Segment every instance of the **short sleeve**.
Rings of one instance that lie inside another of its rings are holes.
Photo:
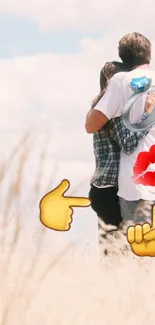
[[[119,111],[120,101],[120,88],[118,82],[117,83],[114,77],[110,80],[110,81],[108,86],[106,92],[94,108],[94,109],[102,112],[109,120],[113,118],[114,117],[122,115],[119,113],[117,114],[118,109]]]

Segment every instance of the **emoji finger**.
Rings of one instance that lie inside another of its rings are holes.
[[[135,228],[135,242],[139,244],[142,242],[143,238],[143,236],[142,225],[136,225]]]
[[[151,227],[150,224],[146,223],[142,225],[143,231],[143,237],[144,241],[148,241],[146,235],[148,233],[151,231]]]
[[[70,187],[70,183],[67,179],[63,179],[65,180],[62,180],[60,184],[52,191],[55,195],[55,196],[57,195],[59,197],[63,196],[67,191]]]
[[[143,237],[146,233],[150,232],[151,229],[150,224],[146,223],[142,225],[143,231]]]
[[[152,228],[155,228],[155,206],[154,204],[152,211]],[[152,149],[151,154],[154,154],[155,153],[155,149],[154,151],[155,148],[153,148]]]
[[[65,197],[66,203],[69,205],[67,206],[74,207],[86,207],[90,206],[91,202],[90,199],[83,197],[66,197],[68,196]]]
[[[132,244],[135,240],[135,227],[134,226],[130,226],[127,231],[127,239],[130,244]]]
[[[144,235],[144,240],[149,241],[151,241],[155,239],[155,229],[152,230]]]

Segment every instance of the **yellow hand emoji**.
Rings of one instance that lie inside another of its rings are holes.
[[[47,227],[54,230],[61,231],[68,231],[71,227],[73,211],[72,207],[86,207],[90,206],[90,201],[88,198],[80,197],[70,197],[64,196],[64,193],[69,189],[70,185],[69,181],[67,180],[63,180],[55,189],[45,195],[40,202],[40,221]]]
[[[134,253],[138,256],[147,256],[154,257],[155,255],[155,205],[153,206],[152,221],[152,227],[150,224],[146,223],[142,225],[130,226],[127,231],[127,239],[130,245],[133,252]]]

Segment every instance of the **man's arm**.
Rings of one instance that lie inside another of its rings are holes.
[[[114,76],[110,81],[108,86],[106,92],[97,104],[94,109],[90,110],[87,115],[86,117],[85,128],[88,134],[89,133],[94,133],[98,131],[103,127],[104,127],[109,120],[113,117],[115,116],[119,107],[120,99],[120,95],[118,83],[116,82]]]

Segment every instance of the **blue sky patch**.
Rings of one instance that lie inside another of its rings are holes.
[[[96,34],[85,34],[78,30],[72,29],[67,30],[51,31],[40,31],[36,23],[28,19],[22,19],[15,15],[8,15],[0,14],[0,45],[1,43],[0,52],[0,58],[10,58],[15,56],[19,56],[28,55],[47,52],[52,52],[62,54],[67,54],[76,53],[80,51],[80,47],[79,43],[82,38],[88,37],[95,38],[99,38],[103,36],[103,32],[101,31]]]

